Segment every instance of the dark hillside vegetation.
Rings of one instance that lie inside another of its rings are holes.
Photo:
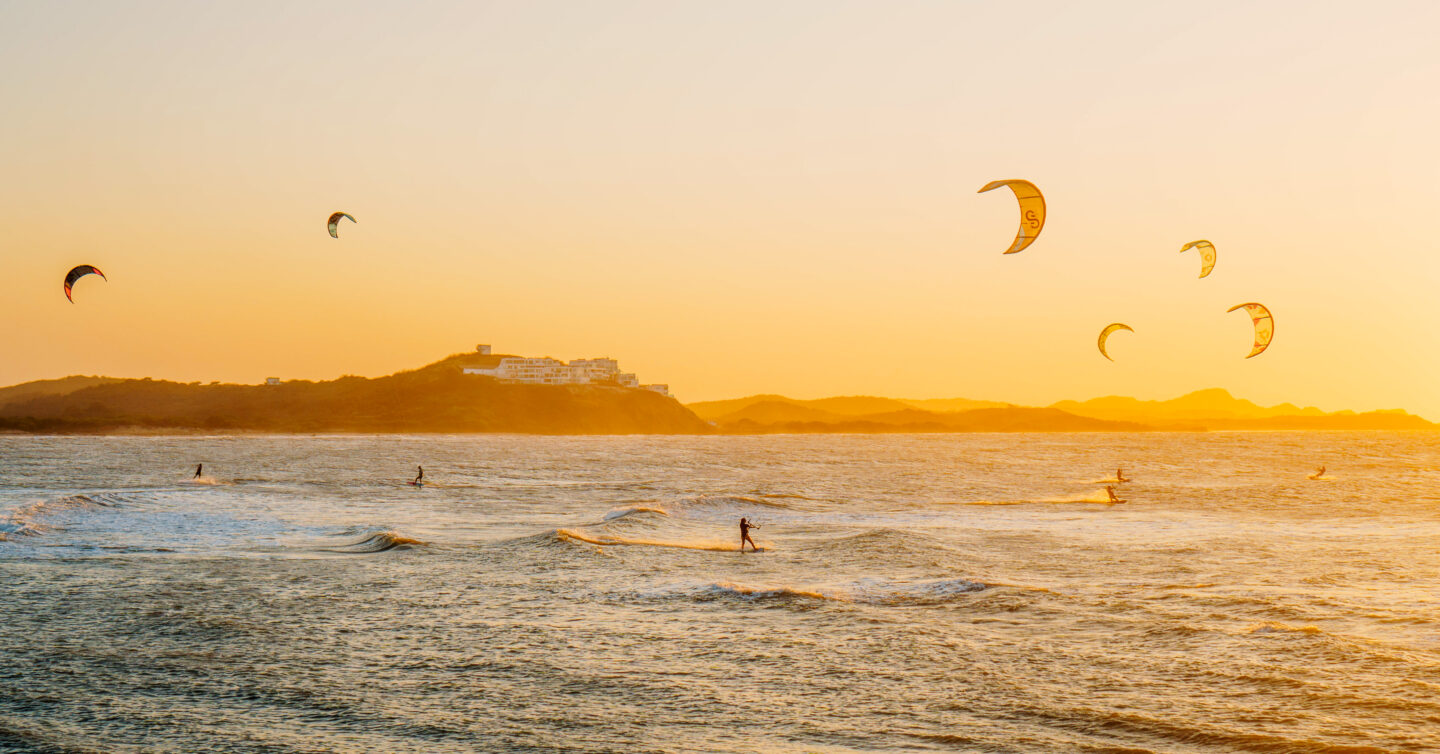
[[[278,385],[190,384],[148,379],[104,382],[70,392],[27,395],[0,404],[0,429],[27,432],[101,432],[140,428],[210,431],[303,432],[377,432],[470,433],[503,432],[551,434],[697,433],[711,431],[708,425],[672,398],[648,391],[601,385],[550,385],[504,384],[490,377],[462,374],[463,366],[492,366],[501,356],[458,355],[419,369],[373,379],[349,376],[325,382],[289,381]]]

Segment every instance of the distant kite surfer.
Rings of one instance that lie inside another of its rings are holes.
[[[1309,479],[1314,480],[1318,480],[1324,477],[1326,471],[1326,467],[1322,465],[1322,466],[1317,467],[1315,473],[1310,476]]]
[[[194,475],[194,479],[199,479],[202,477],[203,467],[203,463],[198,464]]]
[[[1119,498],[1114,491],[1112,486],[1106,486],[1105,490],[1109,499],[1106,501],[1112,504],[1124,503],[1125,501]]]
[[[756,553],[759,549],[749,535],[749,530],[753,528],[755,529],[762,528],[758,525],[751,525],[746,518],[742,517],[739,524],[741,535],[741,543],[740,552],[744,553],[744,547],[747,541]]]
[[[1125,477],[1123,473],[1123,468],[1117,468],[1116,477],[1117,483],[1127,483],[1131,481],[1131,480]]]
[[[421,486],[423,482],[424,475],[423,466],[417,466],[417,476],[412,484],[416,486]]]

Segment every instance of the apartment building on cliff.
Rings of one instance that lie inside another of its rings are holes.
[[[621,372],[617,360],[608,358],[575,359],[567,363],[550,357],[505,357],[493,368],[467,367],[463,370],[465,374],[492,376],[502,382],[559,385],[586,384],[596,383],[617,385],[624,387],[650,390],[670,397],[668,385],[662,384],[642,385],[634,373]],[[488,355],[490,348],[487,344],[476,347],[482,355]]]

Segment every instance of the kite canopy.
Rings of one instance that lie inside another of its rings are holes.
[[[1208,276],[1215,266],[1216,260],[1216,250],[1213,244],[1207,240],[1198,240],[1187,243],[1180,251],[1182,253],[1192,248],[1197,249],[1201,256],[1202,264],[1200,278]]]
[[[1106,359],[1113,360],[1106,351],[1106,343],[1109,336],[1115,331],[1122,330],[1134,332],[1132,328],[1125,324],[1121,323],[1112,323],[1104,328],[1100,333],[1097,344],[1100,352]]]
[[[1044,198],[1039,189],[1032,182],[1016,179],[989,182],[976,193],[983,193],[1007,185],[1014,193],[1019,204],[1021,218],[1018,232],[1010,248],[1003,253],[1010,254],[1023,250],[1036,240],[1044,226],[1046,215],[1046,207]]]
[[[1274,321],[1269,309],[1259,303],[1246,303],[1231,307],[1227,312],[1232,312],[1238,309],[1245,309],[1252,319],[1254,330],[1254,342],[1252,350],[1245,358],[1251,358],[1265,351],[1273,340],[1274,332]]]
[[[349,219],[352,223],[356,222],[354,218],[348,214],[343,212],[336,212],[329,216],[327,223],[329,234],[334,238],[338,238],[338,223],[341,218]]]
[[[81,265],[75,267],[66,274],[64,281],[64,291],[67,298],[73,305],[72,288],[77,280],[84,276],[92,274],[98,275],[108,281],[104,274],[96,267],[89,265]]]

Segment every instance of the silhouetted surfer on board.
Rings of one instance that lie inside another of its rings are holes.
[[[1125,477],[1123,473],[1123,468],[1117,468],[1116,477],[1117,483],[1126,483],[1132,480]]]
[[[417,486],[423,486],[424,471],[422,466],[417,466],[417,476],[414,481],[411,482],[412,485]]]
[[[1109,499],[1107,502],[1114,504],[1123,503],[1127,501],[1119,498],[1114,491],[1112,486],[1106,486],[1105,490]]]
[[[195,479],[199,479],[202,477],[203,467],[203,463],[198,464],[193,478]]]
[[[760,551],[751,538],[748,531],[753,528],[757,530],[760,526],[750,524],[746,518],[742,517],[739,524],[741,535],[741,543],[740,552],[744,553],[744,545],[748,542],[755,552]]]
[[[1312,480],[1318,480],[1325,476],[1326,468],[1324,465],[1317,467],[1315,473],[1308,477]]]

